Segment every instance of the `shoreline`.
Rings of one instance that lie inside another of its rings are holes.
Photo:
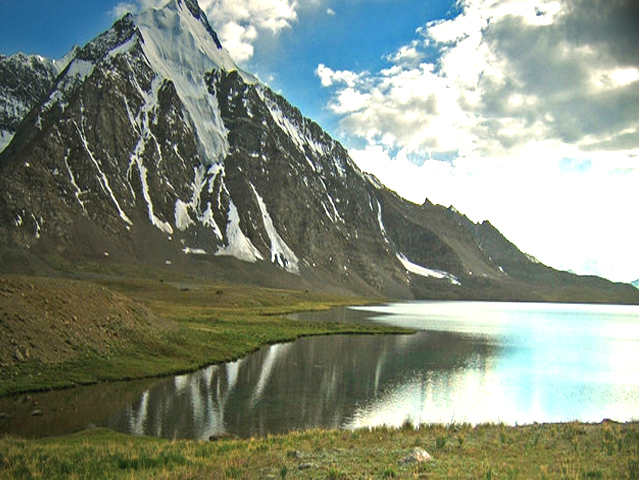
[[[302,291],[269,289],[240,285],[199,283],[196,288],[186,288],[144,278],[113,278],[98,282],[81,281],[57,278],[2,275],[0,279],[9,295],[0,296],[0,309],[8,320],[3,320],[7,333],[0,341],[0,397],[65,389],[108,382],[159,378],[195,372],[200,369],[245,357],[265,346],[289,342],[308,336],[344,334],[414,334],[412,329],[370,324],[347,324],[324,322],[303,322],[286,317],[292,313],[327,310],[335,306],[363,305],[375,301],[371,299],[331,296]],[[93,314],[82,314],[95,307]]]
[[[415,334],[416,330],[383,325],[378,326],[374,325],[359,324],[325,323],[319,324],[310,332],[308,327],[317,322],[293,320],[292,322],[301,322],[301,333],[293,333],[288,336],[271,339],[235,354],[220,359],[215,353],[211,354],[211,359],[201,363],[193,364],[185,368],[162,370],[155,373],[117,376],[102,372],[95,372],[95,377],[87,380],[54,381],[50,384],[40,385],[36,383],[15,390],[5,390],[6,385],[0,384],[0,399],[8,398],[19,395],[37,394],[97,385],[114,382],[127,382],[139,380],[145,380],[164,379],[176,376],[191,374],[206,368],[236,361],[247,357],[267,346],[291,343],[300,339],[318,336],[351,335],[410,335]],[[268,317],[274,317],[280,314],[268,314]],[[27,370],[27,376],[35,376]],[[41,372],[37,370],[37,376],[41,376]],[[303,313],[301,312],[288,312],[284,315],[291,313]],[[45,367],[46,366],[39,365],[34,368]]]

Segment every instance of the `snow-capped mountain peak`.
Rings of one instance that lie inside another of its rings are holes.
[[[243,71],[236,65],[229,53],[221,44],[216,33],[211,27],[205,14],[194,0],[171,0],[163,7],[159,9],[148,9],[133,16],[133,22],[138,28],[145,44],[145,52],[151,62],[159,60],[187,69],[195,75],[201,76],[215,68],[227,71],[238,71],[245,82],[254,84],[257,80],[254,76]]]
[[[209,93],[208,76],[213,70],[238,71],[246,82],[256,82],[253,76],[240,71],[226,49],[222,47],[215,32],[211,29],[205,14],[193,0],[172,0],[162,9],[150,9],[133,16],[133,21],[139,31],[142,49],[153,70],[164,79],[172,82],[189,115],[189,120],[197,135],[203,156],[202,162],[208,165],[221,162],[228,152],[228,143],[226,139],[226,130],[220,116],[216,98]]]
[[[136,14],[127,14],[115,23],[113,27],[82,48],[73,51],[74,56],[52,64],[52,68],[63,72],[57,88],[47,103],[48,108],[56,102],[66,107],[65,94],[72,90],[91,74],[95,65],[113,58],[134,48],[141,48],[149,65],[156,75],[155,91],[143,93],[151,97],[147,103],[151,105],[157,104],[157,90],[166,82],[173,84],[177,94],[186,109],[190,126],[196,132],[203,165],[210,165],[222,162],[228,151],[225,128],[221,120],[216,99],[210,92],[211,75],[217,71],[237,71],[245,83],[252,84],[258,81],[256,77],[240,69],[220,42],[217,35],[211,27],[205,14],[194,0],[171,0],[163,8],[150,8]]]

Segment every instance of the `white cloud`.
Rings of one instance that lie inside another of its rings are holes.
[[[211,22],[216,25],[222,25],[227,22],[231,21],[239,23],[254,25],[257,29],[270,31],[276,33],[283,29],[288,28],[297,21],[297,2],[293,0],[200,0],[200,6],[207,14]]]
[[[111,11],[112,16],[116,18],[120,18],[127,13],[134,12],[138,10],[138,5],[130,2],[123,2],[117,4]]]
[[[559,144],[578,145],[585,152],[601,147],[637,153],[637,140],[629,134],[638,132],[638,76],[637,55],[632,63],[609,55],[619,38],[615,35],[600,33],[577,38],[570,32],[589,27],[586,13],[556,1],[534,5],[527,1],[490,2],[476,0],[465,2],[464,12],[453,19],[427,24],[420,32],[421,38],[401,47],[389,58],[390,68],[375,72],[336,72],[321,64],[317,72],[324,87],[334,87],[336,91],[330,108],[342,115],[342,125],[346,133],[373,141],[384,135],[400,147],[407,147],[416,152],[427,150],[459,151],[460,155],[493,156],[511,156],[537,142],[555,141]],[[349,105],[341,105],[345,90],[356,88],[372,97],[366,113],[350,112]],[[439,47],[441,55],[436,64],[421,63],[426,46]],[[443,126],[440,132],[433,131],[433,125]]]
[[[462,0],[459,16],[425,25],[414,40],[387,57],[390,67],[373,72],[337,71],[320,64],[316,72],[323,86],[333,93],[327,108],[338,116],[344,138],[365,140],[365,147],[349,151],[362,169],[370,172],[408,199],[421,203],[425,197],[445,205],[453,204],[476,221],[488,219],[524,250],[557,267],[579,269],[596,261],[603,273],[620,281],[635,278],[640,270],[635,244],[638,234],[637,186],[638,182],[638,47],[637,8],[622,0],[608,2],[507,0],[500,2],[480,0]],[[437,62],[424,62],[428,49],[440,51]]]
[[[419,51],[419,41],[413,41],[410,45],[402,46],[393,54],[387,57],[388,61],[394,64],[410,67],[418,66],[425,56],[424,52]]]
[[[324,64],[320,64],[315,72],[321,80],[322,86],[327,87],[337,84],[343,83],[349,87],[353,87],[360,81],[358,80],[369,73],[367,72],[359,74],[348,71],[335,71],[325,66]]]
[[[327,8],[326,13],[327,15],[331,16],[335,16],[336,14],[336,12],[331,8]]]
[[[332,108],[334,112],[339,114],[359,111],[363,109],[367,106],[371,96],[366,93],[362,93],[352,88],[345,88],[339,94],[336,104]]]
[[[248,60],[254,55],[254,49],[253,45],[258,35],[256,28],[251,25],[243,25],[230,21],[221,26],[217,32],[224,46],[231,54],[233,59],[237,62],[243,62]]]
[[[291,27],[298,21],[297,12],[298,4],[296,0],[200,0],[201,7],[207,15],[213,27],[217,32],[223,45],[228,49],[234,59],[239,62],[248,61],[253,55],[255,42],[263,35],[276,35],[283,30]]]
[[[114,17],[118,18],[122,16],[127,13],[135,13],[144,10],[152,8],[160,8],[168,3],[169,0],[132,0],[118,3],[112,10],[111,12]]]

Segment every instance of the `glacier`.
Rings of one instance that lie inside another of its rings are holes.
[[[208,165],[223,162],[229,151],[227,132],[221,117],[217,99],[209,90],[207,79],[208,75],[215,70],[238,71],[246,83],[253,83],[257,81],[254,77],[241,71],[233,61],[226,49],[221,48],[203,22],[194,16],[188,5],[181,0],[173,0],[163,9],[149,9],[134,16],[134,23],[138,28],[143,41],[141,47],[152,68],[166,79],[172,81],[183,104],[194,129],[203,155],[202,162]]]

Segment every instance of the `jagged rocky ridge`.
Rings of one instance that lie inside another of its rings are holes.
[[[68,262],[104,261],[126,263],[149,263],[194,270],[204,275],[271,285],[309,287],[399,297],[543,299],[552,292],[564,291],[566,299],[604,301],[628,299],[626,291],[601,279],[587,288],[580,277],[561,274],[529,260],[487,223],[475,225],[459,213],[426,203],[422,206],[410,204],[358,169],[344,148],[283,98],[237,67],[221,44],[195,0],[173,0],[163,8],[121,18],[113,27],[79,50],[23,120],[12,141],[0,156],[0,268],[6,271],[44,268],[58,258]]]
[[[35,55],[27,55],[19,53],[10,56],[0,55],[0,151],[2,151],[11,140],[22,120],[33,107],[49,93],[57,75],[69,60],[68,58],[56,61]]]

